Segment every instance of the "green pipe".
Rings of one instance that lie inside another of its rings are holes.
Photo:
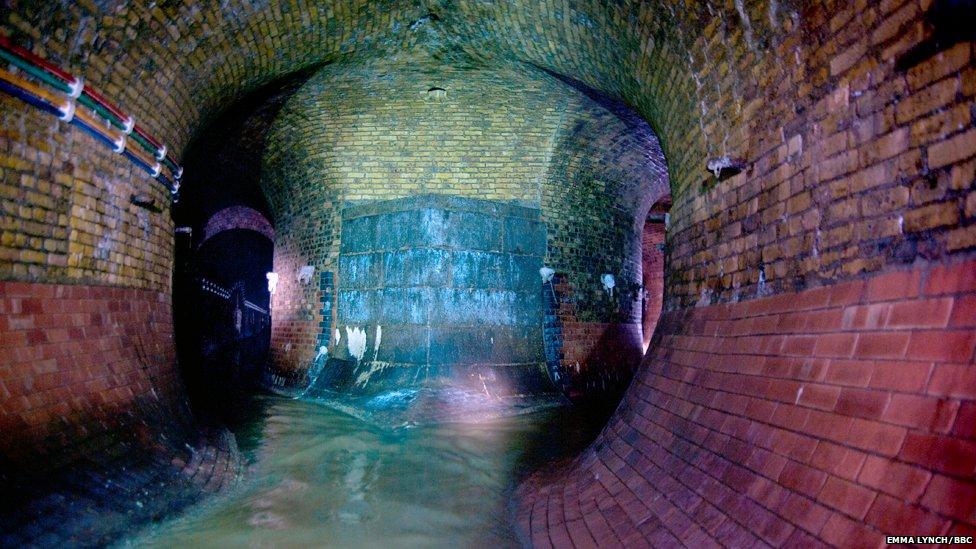
[[[178,172],[179,168],[167,155],[162,161],[170,170],[174,175]]]
[[[121,120],[113,113],[85,93],[78,98],[79,102],[95,111],[100,116],[108,120],[116,127],[124,132],[126,129],[125,121]],[[154,159],[160,151],[136,132],[132,131],[129,135]],[[175,172],[178,168],[171,160],[168,164],[171,170]]]
[[[109,111],[96,101],[86,94],[83,93],[78,99],[78,102],[88,107],[98,114],[101,117],[111,122],[115,126],[122,130],[126,129],[124,121],[119,120],[117,116]]]
[[[70,94],[72,89],[70,85],[43,69],[3,48],[0,48],[0,59],[4,60],[63,93]],[[122,131],[126,131],[126,121],[121,119],[83,91],[77,101],[92,110],[102,118],[108,121],[114,126]],[[154,158],[158,155],[159,150],[135,131],[129,135],[147,152]],[[167,166],[175,175],[180,168],[167,156],[162,159],[162,163]]]
[[[143,138],[138,132],[133,131],[129,136],[133,139],[148,152],[152,153],[153,157],[156,155],[157,149]]]
[[[38,79],[64,93],[70,93],[71,87],[57,77],[25,60],[0,48],[0,57]],[[107,120],[114,126],[123,131],[126,129],[125,121],[121,120],[113,113],[89,96],[84,93],[76,100],[81,104],[93,110],[102,118]],[[142,140],[143,147],[154,156],[157,152],[156,148]]]
[[[69,93],[72,89],[68,84],[46,71],[21,58],[10,53],[0,48],[0,57],[34,77],[55,88],[64,93]],[[121,120],[113,113],[112,113],[84,93],[78,98],[78,102],[88,107],[94,111],[101,117],[108,120],[116,127],[123,130],[125,129],[125,122]],[[146,148],[155,154],[155,148],[150,149]]]
[[[70,86],[66,83],[42,69],[17,56],[10,53],[3,49],[0,49],[0,56],[11,64],[23,70],[33,76],[65,93],[70,92]]]

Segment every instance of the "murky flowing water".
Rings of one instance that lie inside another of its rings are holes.
[[[415,426],[385,427],[355,417],[320,403],[274,397],[260,397],[255,413],[236,428],[239,444],[252,463],[242,485],[231,493],[214,497],[171,520],[152,527],[125,541],[122,546],[195,547],[516,547],[519,541],[510,520],[508,504],[512,488],[520,477],[548,460],[578,450],[593,434],[598,414],[564,407],[475,423],[449,423]]]

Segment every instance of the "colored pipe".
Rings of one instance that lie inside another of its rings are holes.
[[[94,116],[84,111],[74,111],[74,103],[65,97],[63,103],[52,93],[24,79],[0,68],[0,88],[32,105],[50,113],[58,115],[61,119],[78,127],[104,144],[112,147],[115,152],[123,153],[146,171],[158,179],[174,192],[179,187],[160,174],[159,163],[148,158],[145,153],[137,149],[127,149],[125,135],[101,124]]]
[[[122,122],[126,121],[129,117],[113,104],[105,99],[100,93],[86,85],[83,91],[84,94],[88,96],[107,111],[113,115],[118,121]]]
[[[60,111],[49,103],[38,97],[4,80],[0,79],[0,89],[9,94],[19,99],[40,109],[56,115],[60,115]]]
[[[78,79],[27,50],[12,43],[8,37],[0,36],[0,52],[4,53],[3,58],[53,87],[78,99],[80,103],[91,109],[127,134],[136,129],[142,138],[136,141],[155,157],[166,160],[165,164],[175,175],[181,172],[180,168],[166,153],[166,147],[140,127],[135,126],[133,119],[116,106],[107,100],[97,91],[85,85]]]
[[[78,101],[91,109],[120,129],[127,129],[131,131],[131,120],[120,110],[102,97],[99,93],[82,84],[82,94],[78,97]],[[71,85],[48,70],[44,70],[22,56],[11,53],[12,49],[7,50],[0,50],[0,57],[34,77],[62,92],[71,95],[75,89]],[[0,45],[6,46],[3,40],[0,40]],[[78,82],[76,79],[71,82]]]
[[[0,36],[0,46],[10,51],[26,61],[43,69],[67,83],[69,83],[75,80],[71,75],[42,58],[34,54],[28,50],[15,44],[6,36]]]
[[[67,93],[71,91],[71,87],[61,80],[53,76],[49,73],[35,66],[30,63],[6,50],[0,49],[0,57],[11,64],[60,91]]]
[[[112,139],[98,129],[97,124],[93,124],[90,120],[86,120],[80,117],[76,117],[71,122],[71,124],[78,126],[97,140],[110,147],[115,148],[116,144]]]
[[[65,93],[71,95],[80,81],[70,75],[24,49],[12,44],[8,38],[0,36],[0,45],[7,50],[0,50],[0,57],[49,85]],[[80,84],[82,88],[78,98],[79,102],[95,111],[102,117],[108,120],[119,129],[131,131],[133,123],[131,119],[116,106],[104,98],[100,93],[86,85]]]
[[[62,104],[59,98],[50,92],[14,74],[0,68],[0,78],[8,84],[17,88],[39,100],[43,101],[60,112],[62,108]]]
[[[157,149],[161,149],[162,145],[150,135],[140,126],[136,124],[135,131],[149,143]]]
[[[0,69],[0,89],[34,106],[57,115],[64,120],[80,127],[118,152],[123,153],[135,163],[166,184],[175,194],[179,186],[178,180],[182,175],[182,169],[167,153],[166,147],[135,123],[133,119],[95,90],[85,85],[82,81],[29,51],[15,44],[7,36],[0,36],[0,58],[42,82],[69,96],[65,101],[40,87],[5,70]],[[105,127],[85,111],[76,111],[74,102],[75,98],[108,123]],[[145,152],[127,146],[125,136],[129,135]],[[172,182],[161,173],[162,166],[166,167],[174,177]],[[113,130],[112,125],[120,131]]]

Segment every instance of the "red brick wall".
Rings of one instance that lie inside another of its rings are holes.
[[[880,545],[885,534],[972,534],[976,528],[976,367],[976,261],[887,273],[871,278],[735,304],[725,304],[668,313],[661,319],[661,342],[650,351],[617,413],[592,447],[570,465],[535,476],[520,489],[520,521],[536,545],[634,543],[642,540],[660,544],[717,542],[745,545],[815,542],[848,545]]]
[[[586,398],[601,398],[610,393],[622,390],[630,379],[642,356],[641,325],[635,322],[598,322],[587,319],[577,308],[577,295],[580,289],[569,280],[567,275],[560,273],[555,276],[552,287],[546,286],[543,291],[554,291],[558,306],[555,311],[555,323],[558,327],[558,337],[547,336],[546,344],[548,352],[554,350],[558,355],[558,364],[550,364],[551,370],[554,366],[558,375],[557,382],[568,396],[574,400]]]
[[[31,459],[43,454],[50,462],[46,466],[69,462],[79,447],[135,418],[137,410],[151,408],[177,415],[181,385],[176,371],[169,293],[99,286],[0,282],[0,454],[22,466],[32,467]]]
[[[647,221],[644,226],[642,234],[642,280],[644,295],[643,299],[642,320],[643,347],[647,348],[652,337],[662,309],[664,290],[664,251],[657,247],[665,243],[665,226],[663,222]]]
[[[564,341],[562,366],[574,383],[570,393],[570,397],[602,397],[607,389],[613,390],[629,380],[640,359],[642,352],[640,330],[640,326],[636,324],[585,322],[577,322],[567,318],[563,324],[563,333]]]
[[[202,239],[199,243],[199,246],[214,235],[223,231],[235,229],[245,229],[254,231],[262,234],[270,240],[274,241],[274,229],[266,217],[256,210],[245,206],[231,206],[214,213],[206,223],[204,227]]]

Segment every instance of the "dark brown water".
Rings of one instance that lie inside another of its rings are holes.
[[[176,518],[154,526],[124,541],[122,546],[183,547],[508,547],[520,545],[509,515],[510,493],[517,480],[546,461],[579,450],[594,434],[604,417],[600,412],[564,407],[470,423],[458,422],[418,425],[371,421],[370,413],[358,418],[323,403],[264,396],[256,401],[254,411],[235,428],[239,444],[252,463],[241,486],[231,493],[213,497]]]

